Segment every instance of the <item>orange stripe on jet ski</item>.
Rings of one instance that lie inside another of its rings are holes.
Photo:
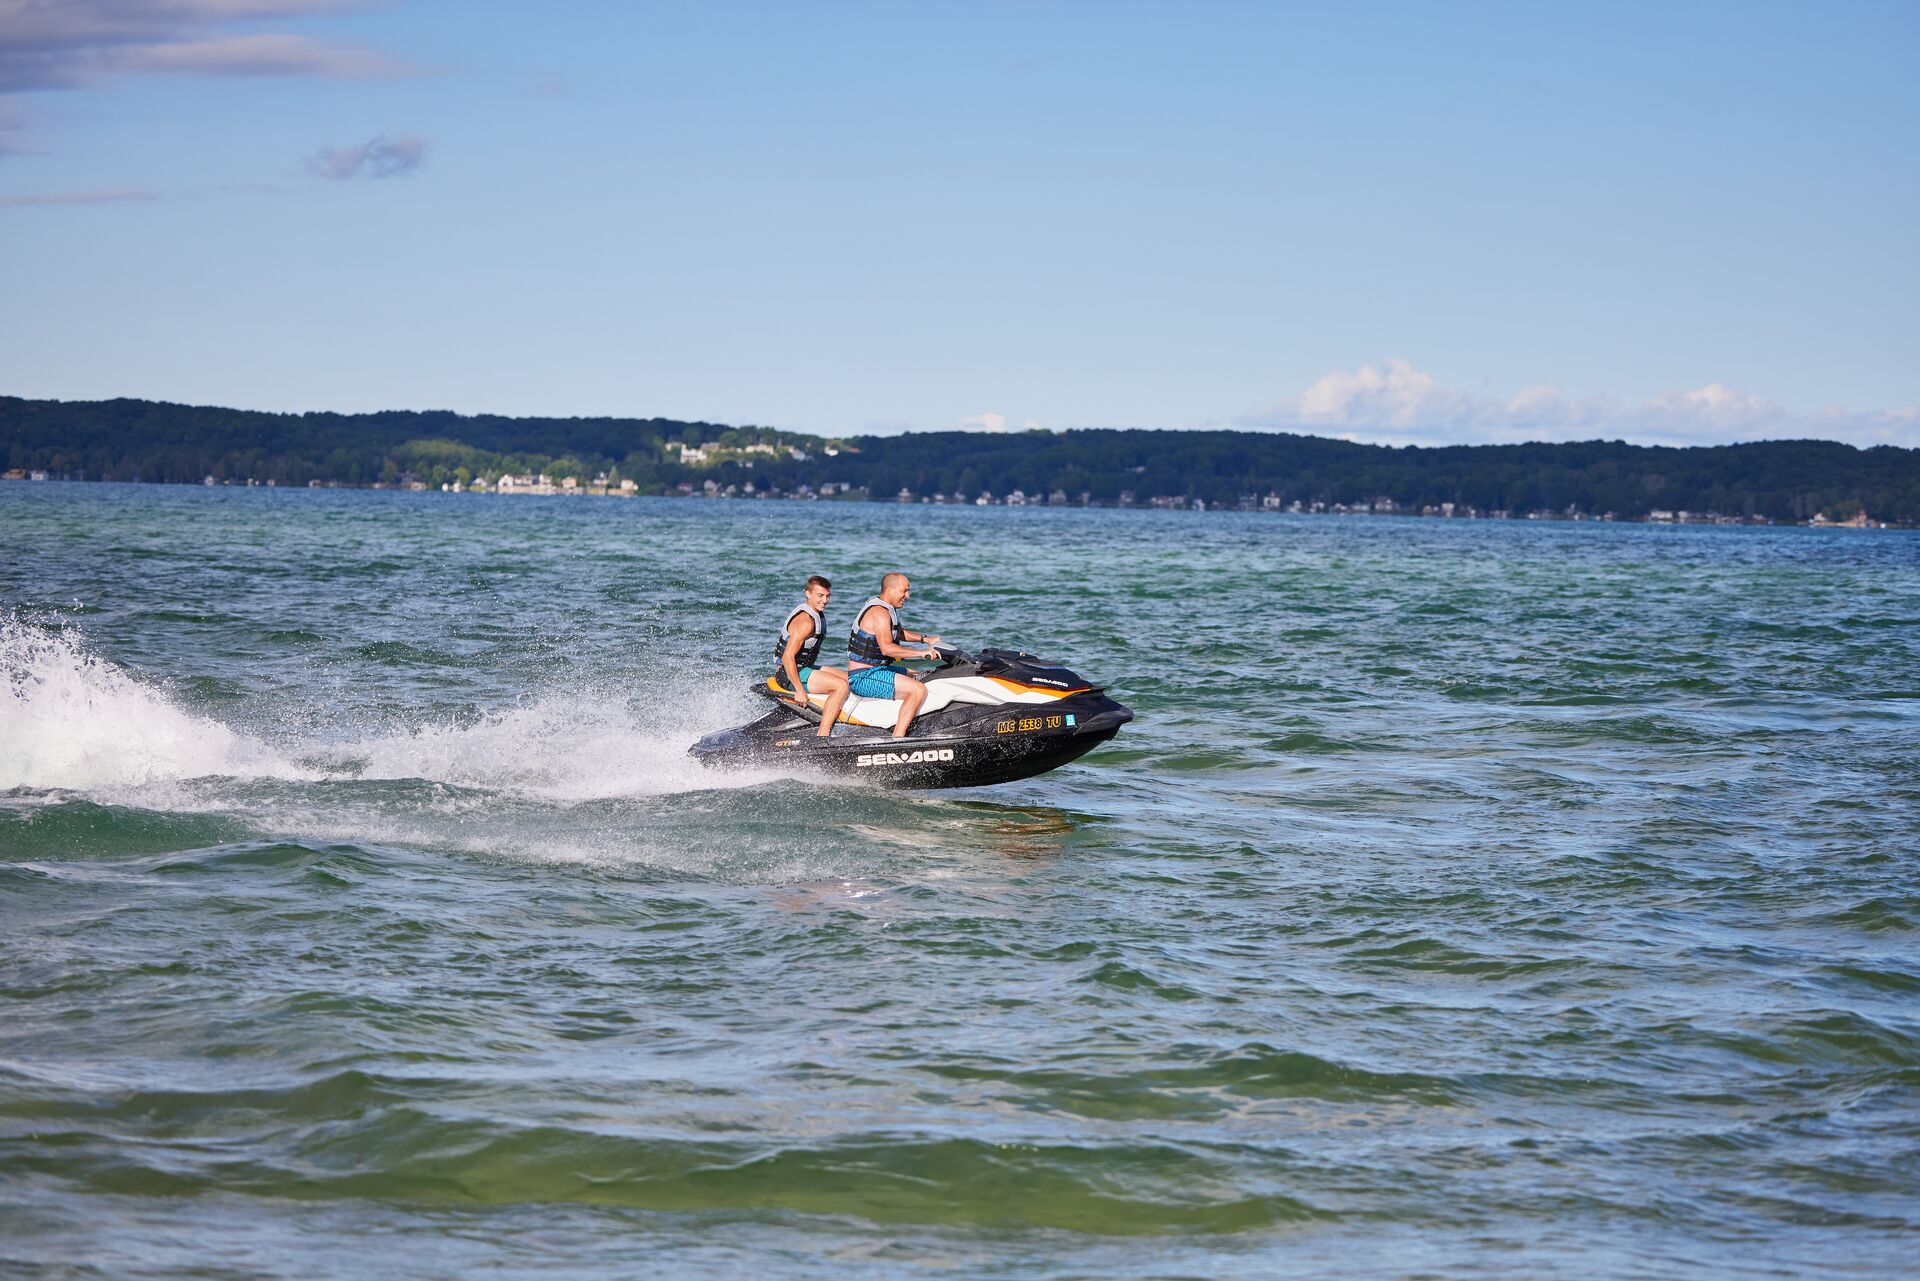
[[[1010,690],[1018,692],[1045,694],[1056,699],[1088,691],[1092,687],[1085,687],[1069,690],[1056,690],[1029,685],[994,676],[984,677]]]

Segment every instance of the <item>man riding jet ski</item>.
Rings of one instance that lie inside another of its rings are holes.
[[[1132,711],[1068,669],[1020,651],[985,649],[976,657],[950,647],[933,646],[940,663],[918,678],[926,693],[905,739],[892,735],[905,710],[901,699],[849,696],[830,737],[817,735],[826,696],[810,693],[807,710],[801,710],[778,676],[768,676],[754,691],[780,705],[748,725],[706,736],[689,750],[694,757],[711,766],[770,765],[822,770],[875,779],[896,787],[935,788],[979,786],[1025,778],[1070,762],[1110,738],[1134,716]]]
[[[927,646],[937,645],[942,638],[909,632],[902,624],[899,611],[910,595],[910,582],[905,574],[892,572],[883,576],[881,592],[861,605],[849,635],[847,681],[852,692],[864,698],[897,701],[900,705],[899,718],[893,728],[894,736],[903,738],[926,698],[928,689],[901,665],[900,660],[921,658],[938,659],[938,652],[931,648],[915,651],[904,646],[908,639]]]

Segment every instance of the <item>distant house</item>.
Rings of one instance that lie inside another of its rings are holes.
[[[1864,507],[1849,516],[1838,520],[1830,519],[1823,513],[1817,513],[1809,523],[1815,527],[1828,528],[1850,528],[1863,529],[1872,527],[1873,523]]]

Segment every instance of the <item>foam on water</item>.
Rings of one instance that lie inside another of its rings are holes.
[[[16,618],[0,618],[0,790],[21,788],[81,790],[210,776],[298,778],[305,772],[264,745],[217,722],[182,710],[162,691],[143,684],[117,666],[91,653],[69,633],[40,630]]]
[[[636,706],[616,697],[572,694],[548,696],[468,722],[447,721],[329,747],[316,756],[333,760],[332,772],[368,779],[419,779],[564,803],[619,797],[669,794],[743,783],[746,776],[715,773],[688,756],[689,726],[723,724],[729,716],[738,718],[737,700],[730,697]]]
[[[612,798],[662,795],[763,782],[773,774],[711,772],[687,755],[687,747],[702,726],[717,726],[740,714],[739,698],[712,693],[639,704],[594,692],[549,695],[474,719],[444,721],[344,738],[266,741],[184,708],[165,690],[148,684],[94,653],[73,630],[49,631],[17,618],[0,619],[0,791],[24,789],[106,795],[136,805],[147,792],[178,805],[188,793],[170,785],[192,780],[293,781],[418,780],[560,804]]]

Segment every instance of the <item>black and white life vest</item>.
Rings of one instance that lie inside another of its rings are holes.
[[[892,642],[897,646],[903,643],[903,630],[897,609],[878,596],[869,598],[856,613],[854,623],[849,635],[848,646],[850,665],[871,666],[885,665],[891,661],[881,648],[877,637],[861,628],[860,624],[871,607],[878,605],[887,610],[890,620]]]
[[[795,667],[816,666],[824,635],[824,622],[820,613],[809,605],[803,603],[790,613],[776,644],[776,660],[784,663],[786,648],[791,637],[793,619],[803,615],[807,616],[813,624],[812,634],[802,643],[795,655]]]

